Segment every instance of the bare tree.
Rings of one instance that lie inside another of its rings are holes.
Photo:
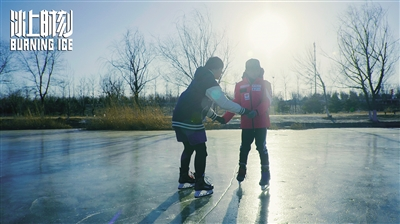
[[[202,14],[199,10],[194,10],[192,15],[188,17],[184,15],[179,19],[176,25],[177,36],[169,37],[162,41],[158,41],[159,51],[162,57],[171,67],[171,71],[170,75],[165,75],[164,77],[166,81],[171,82],[179,86],[188,86],[193,79],[195,71],[198,67],[203,66],[210,57],[215,56],[219,56],[224,61],[225,67],[223,71],[225,72],[229,65],[230,61],[230,51],[224,34],[218,35],[214,30],[208,13]]]
[[[41,116],[45,115],[44,114],[45,104],[45,99],[48,93],[52,78],[60,62],[62,51],[54,50],[43,50],[45,51],[32,50],[34,51],[20,52],[20,58],[23,66],[26,71],[30,74],[30,78],[34,84],[36,90],[40,97],[41,105]]]
[[[67,119],[69,119],[70,115],[70,111],[71,91],[71,79],[68,77],[64,77],[64,78],[58,81],[58,85],[61,90],[61,95],[63,100],[66,101],[66,107]],[[68,96],[67,98],[67,94],[68,92]]]
[[[155,55],[150,48],[145,42],[144,37],[137,30],[133,32],[131,30],[127,30],[121,41],[114,46],[115,50],[115,55],[110,61],[111,65],[116,68],[121,72],[123,78],[127,83],[134,97],[136,105],[139,105],[139,95],[147,83],[156,77],[150,77],[148,73],[149,64],[151,63],[155,56]]]
[[[293,66],[293,71],[297,73],[307,84],[314,84],[314,94],[318,93],[317,92],[317,87],[322,88],[324,97],[325,105],[325,111],[328,118],[332,117],[329,112],[328,105],[328,100],[325,82],[324,81],[319,71],[319,65],[317,64],[315,46],[315,42],[313,51],[310,47],[303,55],[297,56],[294,59],[295,62]]]
[[[93,76],[91,76],[88,81],[89,87],[89,91],[91,102],[91,111],[92,115],[95,115],[96,100],[95,96],[96,84],[96,78]]]
[[[67,119],[69,119],[71,114],[71,93],[74,86],[73,82],[74,84],[73,78],[75,73],[68,63],[66,63],[63,67],[63,73],[59,79],[53,80],[57,83],[56,84],[60,89],[62,98],[66,103],[66,107]]]
[[[10,79],[6,76],[9,74],[14,71],[15,71],[16,66],[12,66],[11,64],[14,57],[14,51],[11,51],[8,44],[7,45],[6,41],[1,41],[0,44],[0,83],[6,82],[10,82]]]
[[[108,103],[110,104],[115,101],[117,101],[123,96],[124,92],[123,80],[116,75],[113,71],[109,71],[106,75],[101,78],[101,82],[100,85],[103,93],[109,101]]]
[[[334,60],[337,64],[343,79],[343,84],[348,87],[362,90],[364,94],[369,110],[370,119],[377,122],[376,109],[376,99],[384,83],[393,73],[394,66],[399,58],[399,53],[398,40],[393,40],[386,18],[386,13],[380,5],[367,3],[359,8],[350,6],[346,12],[338,18],[341,24],[338,30],[338,55]]]
[[[284,72],[281,75],[281,76],[283,80],[283,89],[284,91],[283,96],[283,100],[286,101],[287,99],[287,98],[288,81],[289,81],[288,73]]]
[[[59,88],[60,86],[61,91],[61,95],[64,100],[66,98],[67,88],[68,90],[70,83],[70,79],[69,81],[66,77],[65,79],[61,79],[58,83]]]
[[[79,104],[80,104],[81,115],[85,115],[86,105],[86,97],[87,99],[90,93],[89,86],[89,84],[84,76],[81,79],[80,77],[79,83],[77,87],[78,103]]]

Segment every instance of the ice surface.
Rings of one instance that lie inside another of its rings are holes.
[[[400,129],[361,129],[350,129],[270,130],[267,137],[270,161],[271,179],[269,191],[262,191],[258,183],[261,175],[259,158],[254,146],[250,153],[246,179],[239,185],[236,179],[240,140],[240,130],[217,130],[207,131],[208,138],[207,147],[208,152],[206,173],[215,187],[213,195],[194,199],[194,189],[178,190],[179,160],[183,146],[177,142],[173,131],[105,131],[59,130],[0,131],[1,169],[1,223],[183,223],[187,222],[216,223],[262,223],[266,222],[281,223],[341,223],[345,222],[400,223],[400,209],[399,182],[400,174],[399,139]]]

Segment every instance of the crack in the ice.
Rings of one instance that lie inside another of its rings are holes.
[[[96,215],[100,214],[102,212],[96,212],[98,213],[91,214],[86,217],[83,219],[77,222],[76,224],[78,224],[82,222],[87,219],[88,219],[93,216]]]
[[[207,215],[212,212],[214,208],[218,205],[221,200],[225,195],[229,189],[232,185],[232,183],[235,177],[235,173],[237,172],[235,172],[238,168],[238,164],[234,169],[234,172],[231,179],[230,182],[230,183],[222,194],[218,200],[210,210],[206,213],[205,214],[197,223],[199,223],[204,220]]]

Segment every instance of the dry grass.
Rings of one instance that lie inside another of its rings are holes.
[[[160,108],[156,107],[147,107],[140,110],[128,107],[119,106],[117,107],[112,107],[106,109],[103,117],[99,117],[91,119],[86,128],[89,130],[167,130],[171,129],[171,120],[165,116],[162,112]]]
[[[18,130],[39,129],[66,129],[73,128],[69,125],[67,123],[66,125],[64,121],[60,119],[35,117],[31,116],[27,116],[29,117],[20,117],[4,119],[0,119],[0,130]]]
[[[59,118],[53,117],[40,118],[40,116],[8,117],[0,118],[0,130],[15,130],[38,129],[57,129],[80,128],[84,128],[88,130],[172,130],[171,116],[164,115],[163,111],[158,107],[151,106],[140,109],[121,106],[114,106],[105,109],[102,113],[105,116],[89,117],[74,117],[69,119],[58,117]],[[204,124],[207,129],[217,129],[221,127],[220,123],[209,120]]]
[[[106,116],[88,117],[72,117],[68,119],[59,117],[49,117],[41,118],[40,116],[8,117],[0,117],[0,130],[15,130],[38,129],[58,129],[81,128],[85,128],[89,130],[171,130],[171,116],[165,115],[159,107],[147,107],[140,110],[129,107],[121,107],[113,106],[102,111]],[[314,114],[310,115],[271,115],[271,129],[275,130],[285,128],[300,130],[308,128],[307,123],[315,123],[315,119],[321,119],[322,124],[327,122],[324,114]],[[363,122],[368,122],[368,112],[362,112],[358,113],[343,113],[333,114],[334,123]],[[384,115],[383,112],[378,114],[378,119],[382,122],[400,122],[400,114],[388,114]],[[206,130],[227,128],[217,122],[213,122],[209,118],[205,124]],[[240,119],[240,114],[235,117]]]

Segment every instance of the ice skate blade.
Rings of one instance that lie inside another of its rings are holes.
[[[196,185],[193,183],[181,183],[178,185],[178,189],[180,190],[190,188],[192,188]]]
[[[262,192],[263,191],[267,191],[269,189],[269,185],[260,185],[261,187]]]
[[[213,190],[198,190],[200,191],[195,191],[195,195],[194,193],[195,198],[203,197],[209,195],[213,194]]]

